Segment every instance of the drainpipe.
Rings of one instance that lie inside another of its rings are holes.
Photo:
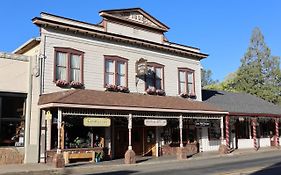
[[[31,113],[32,95],[32,85],[33,87],[32,80],[33,77],[32,72],[32,58],[30,55],[29,60],[28,78],[28,90],[26,107],[25,120],[25,135],[24,148],[25,152],[24,157],[24,163],[27,163],[27,158],[28,150],[30,143],[30,131]]]

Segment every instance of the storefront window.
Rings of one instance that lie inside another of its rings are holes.
[[[25,119],[24,112],[25,114],[24,106],[25,98],[21,97],[8,97],[4,96],[6,97],[0,97],[0,146],[24,146],[24,133]]]
[[[210,120],[209,123],[210,123],[209,130],[209,139],[212,140],[216,140],[221,138],[221,131],[220,124],[220,120]]]
[[[87,148],[100,147],[104,147],[104,139],[105,127],[85,127],[83,124],[83,117],[66,117],[63,119],[64,127],[64,138],[65,142],[64,145],[65,149],[72,148]]]

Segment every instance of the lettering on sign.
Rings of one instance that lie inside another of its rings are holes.
[[[208,122],[203,122],[197,121],[196,123],[195,121],[195,126],[198,127],[209,127],[210,125],[210,123]]]
[[[145,119],[144,121],[144,125],[147,126],[166,126],[167,124],[167,120],[161,119],[163,120],[157,119]]]
[[[83,125],[87,127],[109,127],[111,124],[111,120],[108,118],[97,118],[89,117],[85,117],[83,120]]]

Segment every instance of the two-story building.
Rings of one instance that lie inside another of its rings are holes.
[[[175,147],[186,148],[191,145],[193,151],[204,151],[217,150],[222,142],[224,125],[223,117],[228,113],[216,107],[202,102],[201,97],[201,66],[200,61],[208,56],[195,47],[186,46],[170,42],[164,35],[169,30],[167,26],[140,8],[100,11],[102,21],[98,24],[92,24],[46,13],[41,13],[40,17],[36,17],[31,21],[40,28],[40,36],[29,41],[17,49],[14,53],[31,56],[31,91],[29,98],[31,108],[30,115],[26,115],[25,134],[26,142],[25,162],[47,161],[56,153],[71,157],[71,154],[85,158],[94,152],[104,152],[103,157],[117,158],[123,157],[127,150],[138,155],[148,155],[175,154]]]

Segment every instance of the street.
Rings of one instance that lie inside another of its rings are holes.
[[[77,171],[73,171],[69,170],[64,173],[69,174],[86,174],[91,175],[98,174],[107,175],[112,174],[116,175],[145,174],[162,175],[166,174],[173,175],[185,174],[192,175],[200,175],[204,174],[209,175],[241,175],[239,174],[248,175],[263,175],[267,174],[274,175],[280,174],[281,170],[281,151],[279,152],[271,152],[259,153],[248,155],[238,155],[222,157],[215,158],[209,159],[188,160],[180,161],[174,161],[152,164],[146,164],[145,162],[140,164],[127,166],[121,166],[109,168],[104,168],[93,170],[95,172],[91,173],[88,169]]]

